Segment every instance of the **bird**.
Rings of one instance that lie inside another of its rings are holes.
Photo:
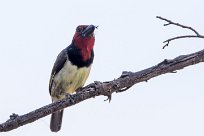
[[[72,40],[71,44],[60,52],[55,62],[52,70],[51,73],[49,84],[49,92],[53,103],[64,98],[68,95],[70,95],[74,93],[79,89],[83,87],[89,75],[93,61],[94,57],[94,49],[93,51],[95,41],[95,37],[94,32],[96,27],[98,26],[90,25],[80,25],[76,27],[76,30]],[[63,108],[62,110],[52,113],[50,121],[50,130],[53,132],[57,132],[61,129],[63,113]]]

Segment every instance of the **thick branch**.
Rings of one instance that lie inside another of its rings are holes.
[[[11,130],[17,128],[21,126],[35,121],[52,113],[56,111],[67,107],[72,106],[87,99],[102,95],[110,97],[112,93],[116,92],[116,93],[125,91],[132,86],[137,83],[141,82],[146,81],[152,78],[163,74],[175,72],[177,70],[183,69],[185,67],[199,63],[204,61],[204,50],[201,50],[201,51],[194,53],[186,55],[183,55],[171,60],[165,60],[158,64],[154,66],[135,73],[131,72],[123,72],[121,76],[118,78],[112,81],[104,82],[96,82],[88,85],[78,92],[70,97],[68,97],[60,101],[50,104],[38,109],[23,115],[19,116],[16,114],[11,115],[9,120],[8,120],[4,123],[0,124],[0,132],[10,131]]]
[[[171,38],[168,39],[163,42],[163,43],[167,43],[163,46],[163,49],[168,46],[171,41],[184,38],[204,38],[204,36],[199,34],[194,28],[187,26],[177,23],[174,22],[165,18],[158,16],[156,18],[163,20],[167,22],[168,23],[163,25],[165,26],[172,25],[178,26],[185,29],[189,29],[191,31],[195,33],[195,35],[186,35],[178,36]]]

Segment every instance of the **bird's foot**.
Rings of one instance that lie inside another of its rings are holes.
[[[69,94],[66,94],[66,98],[70,100],[71,103],[74,103],[75,101],[73,95]]]

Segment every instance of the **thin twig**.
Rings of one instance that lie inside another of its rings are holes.
[[[188,29],[194,32],[196,34],[194,35],[188,35],[178,36],[171,38],[168,39],[163,42],[163,43],[167,43],[163,46],[163,49],[168,46],[171,41],[184,38],[204,38],[204,36],[199,34],[194,28],[180,24],[181,23],[176,23],[172,21],[162,17],[158,16],[155,17],[162,20],[163,20],[167,22],[168,23],[164,24],[164,26],[173,25],[178,26],[185,29]]]
[[[171,24],[174,25],[187,29],[189,29],[195,33],[196,35],[200,35],[194,28],[187,26],[177,23],[174,22],[165,18],[158,16],[155,17],[158,18],[167,22],[169,23],[165,24],[164,25],[164,26],[171,25]]]
[[[177,39],[190,38],[204,38],[204,36],[200,35],[199,36],[195,35],[182,35],[184,36],[179,36],[168,39],[163,42],[163,43],[167,43],[161,48],[163,49],[169,45],[170,41],[177,40]]]

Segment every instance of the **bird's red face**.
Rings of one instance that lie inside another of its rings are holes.
[[[86,61],[91,58],[91,52],[93,48],[95,40],[94,33],[94,31],[96,27],[93,25],[79,25],[76,29],[75,36],[74,34],[73,40],[74,44],[76,47],[77,48],[81,50],[83,60]]]

